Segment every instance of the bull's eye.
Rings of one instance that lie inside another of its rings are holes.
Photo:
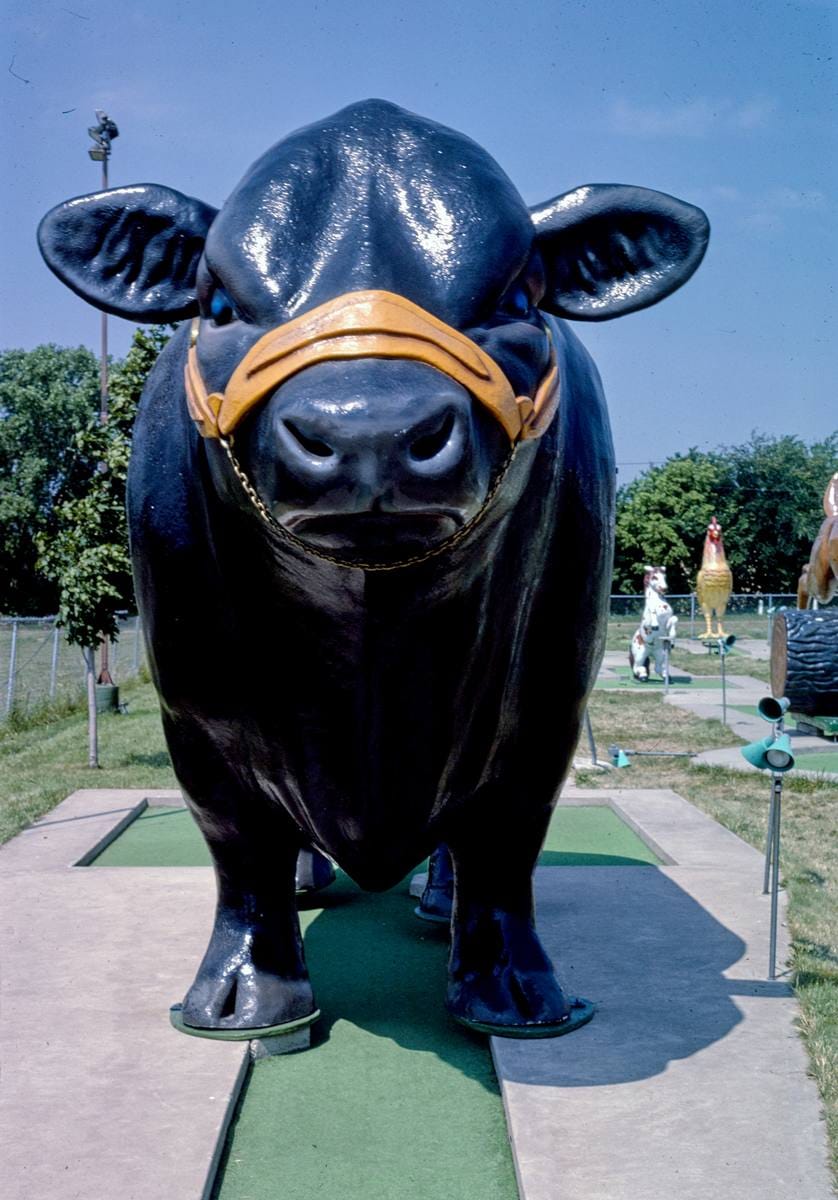
[[[210,304],[210,315],[215,325],[222,326],[228,324],[235,318],[236,314],[234,306],[230,298],[223,288],[217,287],[213,292]]]
[[[500,311],[507,315],[522,318],[526,317],[531,313],[532,305],[530,297],[524,287],[519,284],[512,287],[502,297],[499,307]]]

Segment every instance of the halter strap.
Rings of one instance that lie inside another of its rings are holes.
[[[234,371],[223,393],[208,393],[199,366],[196,347],[200,318],[194,319],[184,378],[189,412],[204,438],[227,437],[246,414],[289,377],[318,362],[372,357],[415,360],[430,365],[465,387],[502,425],[512,443],[539,437],[550,423],[559,401],[558,365],[550,334],[550,362],[534,396],[517,396],[504,372],[476,342],[404,297],[383,290],[349,292],[269,331],[250,348]]]

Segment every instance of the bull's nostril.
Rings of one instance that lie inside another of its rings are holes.
[[[412,442],[410,448],[410,456],[417,461],[426,461],[432,459],[442,451],[447,444],[453,431],[454,423],[454,414],[449,410],[444,416],[436,429],[429,433],[424,434]]]
[[[291,420],[286,419],[282,422],[294,439],[309,453],[317,457],[326,458],[333,456],[334,451],[327,443],[316,437],[312,437],[305,433]]]

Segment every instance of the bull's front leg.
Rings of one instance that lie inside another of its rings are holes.
[[[549,806],[520,820],[517,812],[495,821],[491,805],[481,806],[481,827],[448,837],[455,872],[455,894],[446,1007],[459,1022],[483,1032],[510,1037],[555,1037],[581,1025],[594,1014],[589,1004],[564,995],[535,927],[531,876],[552,814]]]
[[[183,1001],[182,1017],[186,1025],[200,1029],[235,1030],[264,1028],[301,1020],[317,1012],[306,966],[296,906],[296,868],[301,836],[294,822],[278,805],[255,789],[246,788],[204,741],[198,754],[193,739],[167,731],[177,773],[213,858],[217,882],[217,901],[212,935],[196,976]]]

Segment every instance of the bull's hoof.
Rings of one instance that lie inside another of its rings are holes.
[[[170,1009],[170,1022],[175,1029],[190,1036],[231,1041],[244,1041],[253,1039],[285,1036],[309,1026],[319,1018],[321,1010],[317,1009],[307,1016],[267,1027],[247,1028],[204,1028],[188,1024],[184,1018],[182,1004],[175,1004]]]
[[[443,843],[430,857],[427,883],[421,897],[419,904],[414,910],[416,916],[426,921],[443,924],[449,924],[452,917],[454,885],[453,867],[447,847]]]
[[[266,974],[245,963],[240,970],[214,977],[201,972],[185,997],[182,1007],[183,1023],[193,1029],[212,1030],[253,1030],[286,1025],[300,1020],[315,1019],[316,1009],[312,988],[307,978],[292,980]]]
[[[321,890],[332,884],[337,876],[332,862],[315,847],[300,849],[296,866],[295,885],[296,895],[307,895]]]
[[[183,1022],[191,1028],[217,1030],[251,1030],[283,1025],[310,1017],[316,1012],[313,991],[302,959],[298,958],[294,943],[287,945],[293,933],[252,929],[231,922],[220,913],[208,948],[194,981],[183,1002],[182,1011]]]
[[[461,1024],[475,1031],[493,1036],[523,1039],[558,1037],[571,1032],[588,1023],[593,1017],[596,1011],[593,1002],[580,998],[571,998],[569,1002],[570,1012],[558,1021],[529,1023],[514,1025],[477,1020],[465,1017],[452,1012],[452,1016]]]
[[[447,911],[435,911],[434,909],[425,907],[422,902],[414,908],[414,912],[417,917],[427,922],[449,925],[451,918],[451,910],[450,905]]]
[[[494,908],[460,903],[455,916],[446,1003],[447,1010],[458,1022],[478,1031],[506,1037],[553,1037],[568,1032],[591,1019],[593,1007],[589,1002],[569,999],[563,993],[552,966],[529,917]]]
[[[585,1022],[593,1015],[593,1008],[580,1020],[586,1010],[573,1008],[578,1001],[566,999],[551,969],[530,970],[508,964],[488,975],[470,974],[459,980],[450,980],[446,1001],[448,1012],[459,1022],[473,1029],[500,1036],[519,1037],[541,1037],[558,1036]]]

